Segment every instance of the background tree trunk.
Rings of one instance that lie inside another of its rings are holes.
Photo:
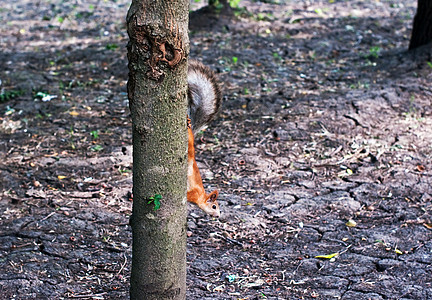
[[[133,0],[127,16],[127,22],[129,38],[128,48],[129,70],[128,93],[132,118],[133,146],[133,208],[131,223],[133,237],[131,283],[130,293],[131,299],[185,299],[186,291],[186,170],[187,136],[186,124],[187,110],[187,57],[189,50],[188,27],[188,0]],[[148,203],[149,198],[158,194],[162,195],[160,209],[155,210],[154,203]]]
[[[409,47],[410,50],[429,43],[432,42],[432,0],[418,0],[418,5],[416,14],[414,18],[412,34]]]

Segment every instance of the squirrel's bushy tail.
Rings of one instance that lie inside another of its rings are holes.
[[[219,111],[221,106],[222,98],[221,90],[217,79],[214,73],[211,69],[199,62],[194,60],[190,60],[188,67],[188,115],[191,120],[193,134],[195,134],[206,127],[208,123],[212,121]]]

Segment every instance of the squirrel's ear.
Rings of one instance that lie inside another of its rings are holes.
[[[209,200],[213,202],[216,201],[216,200],[218,196],[218,191],[217,190],[213,191],[210,195]]]

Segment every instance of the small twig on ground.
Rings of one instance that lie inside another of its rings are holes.
[[[125,252],[124,255],[124,260],[123,264],[122,264],[120,269],[117,273],[118,276],[121,272],[122,272],[125,267],[127,263],[127,257]]]
[[[240,242],[234,239],[226,237],[220,234],[216,233],[216,235],[226,241],[240,246],[243,247],[243,243]]]
[[[104,293],[94,294],[82,294],[67,296],[70,298],[88,298],[99,297],[107,294],[107,292],[102,292]]]
[[[49,218],[55,214],[57,212],[53,211],[55,212],[52,212],[40,220],[41,221],[43,221]]]

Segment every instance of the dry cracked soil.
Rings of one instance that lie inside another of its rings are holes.
[[[197,157],[207,189],[219,188],[222,218],[212,220],[192,206],[188,217],[188,299],[432,299],[432,145],[432,59],[430,46],[413,52],[407,51],[416,1],[321,1],[269,1],[241,1],[234,15],[213,15],[207,10],[194,11],[190,20],[191,57],[201,60],[216,71],[223,84],[224,106],[218,118],[197,141]],[[126,91],[127,71],[125,18],[129,1],[3,0],[0,7],[0,293],[2,299],[128,299],[131,261],[131,231],[128,224],[131,211],[131,125]]]

